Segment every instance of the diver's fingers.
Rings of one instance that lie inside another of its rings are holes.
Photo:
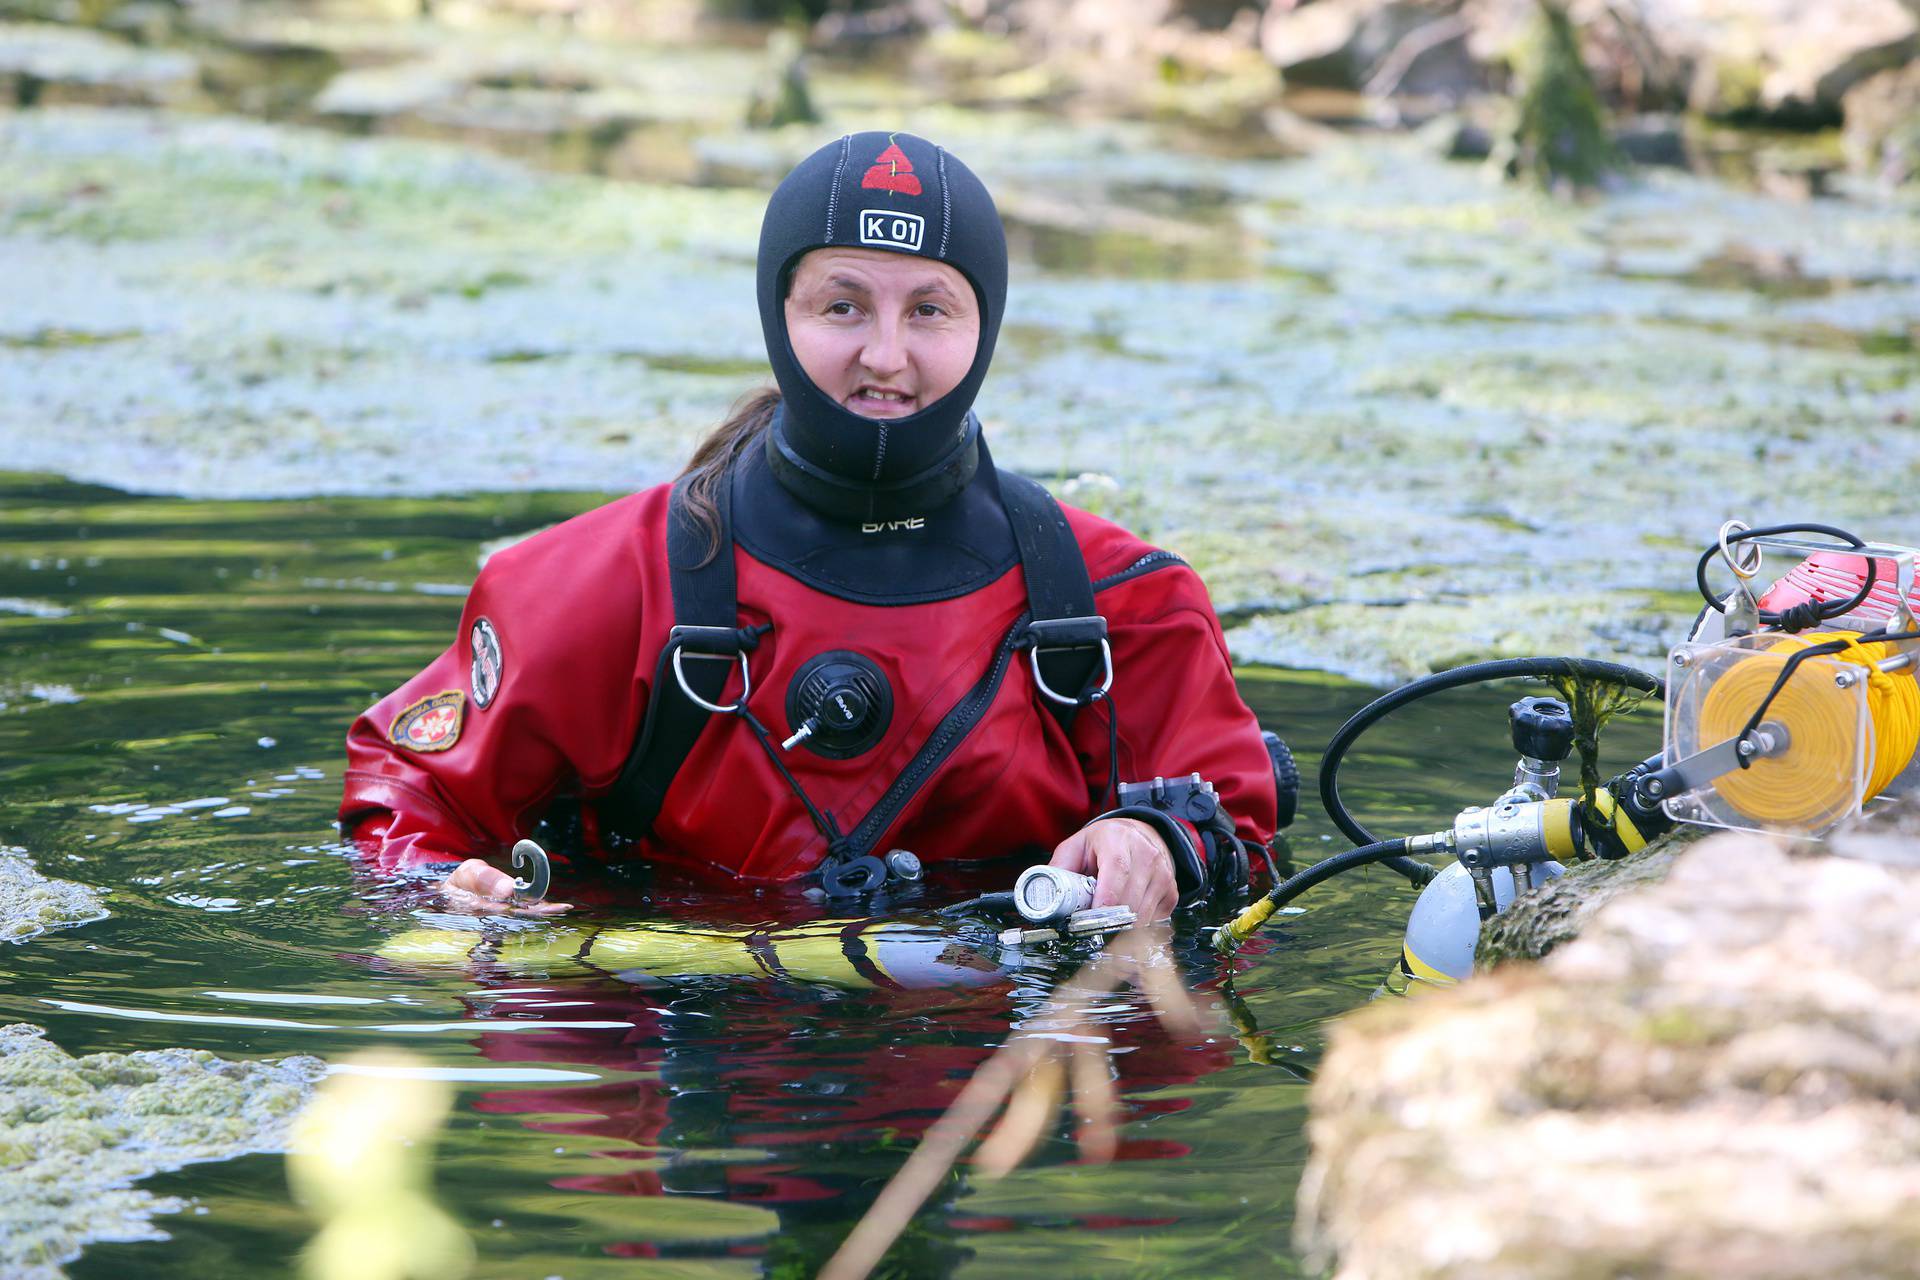
[[[1143,921],[1160,921],[1170,917],[1178,901],[1178,888],[1171,857],[1155,833],[1143,837],[1151,841],[1154,847],[1151,853],[1144,858],[1145,870],[1136,908],[1137,918]]]
[[[464,892],[482,898],[505,900],[512,896],[515,885],[511,876],[480,858],[469,858],[458,865],[443,884],[447,890]]]
[[[460,863],[441,885],[441,895],[451,910],[473,914],[498,914],[512,909],[513,878],[480,858],[471,858]]]
[[[536,903],[511,906],[512,914],[524,916],[543,916],[563,913],[572,910],[572,904],[543,901]],[[499,904],[503,906],[510,904]]]
[[[1086,827],[1071,834],[1057,845],[1050,859],[1049,865],[1082,874],[1092,874],[1095,869],[1089,845],[1089,834],[1095,827]]]
[[[1057,847],[1052,864],[1096,875],[1095,908],[1122,904],[1133,909],[1138,919],[1148,921],[1168,918],[1177,902],[1178,892],[1171,857],[1155,829],[1131,818],[1109,818],[1091,824]]]
[[[1199,1012],[1192,995],[1181,981],[1164,948],[1168,936],[1163,926],[1129,931],[1116,946],[1120,954],[1133,961],[1133,980],[1148,996],[1162,1023],[1175,1038],[1191,1042],[1201,1040],[1203,1033]]]
[[[1093,906],[1097,908],[1115,905],[1135,906],[1138,887],[1137,881],[1136,850],[1131,840],[1120,833],[1103,833],[1104,838],[1097,838],[1095,857],[1099,868]]]
[[[512,907],[509,902],[480,895],[443,882],[440,891],[440,895],[448,910],[468,914],[497,914],[509,911]]]
[[[1093,905],[1097,908],[1118,904],[1132,905],[1131,888],[1134,857],[1126,836],[1131,819],[1108,820],[1093,822],[1057,845],[1050,865],[1096,877]]]

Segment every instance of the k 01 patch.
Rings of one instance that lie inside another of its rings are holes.
[[[480,709],[486,709],[494,699],[499,689],[504,673],[503,653],[498,632],[489,619],[482,617],[474,622],[471,631],[471,654],[470,685],[475,706]]]
[[[860,210],[858,220],[860,241],[864,244],[878,245],[920,252],[923,243],[925,226],[924,218],[917,214],[881,210]]]
[[[457,690],[450,690],[416,701],[400,711],[391,723],[387,736],[393,744],[423,753],[444,751],[454,746],[460,736],[466,695]]]

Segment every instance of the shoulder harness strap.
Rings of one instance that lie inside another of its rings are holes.
[[[675,624],[657,662],[643,728],[609,795],[601,801],[602,813],[616,831],[633,840],[649,831],[663,804],[667,790],[713,711],[736,660],[745,672],[745,653],[757,643],[757,631],[739,629],[729,472],[713,490],[718,516],[717,538],[694,522],[686,507],[686,479],[676,483],[669,500],[667,550]]]
[[[1081,548],[1057,502],[1041,483],[1007,471],[997,471],[1000,495],[1013,529],[1027,589],[1031,620],[1019,643],[1028,650],[1037,685],[1062,728],[1070,728],[1076,712],[1096,694],[1111,689],[1113,674],[1106,620],[1096,612],[1092,585]]]

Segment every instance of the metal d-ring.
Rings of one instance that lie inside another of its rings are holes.
[[[1057,703],[1069,706],[1082,706],[1082,699],[1062,695],[1050,687],[1041,673],[1039,658],[1041,646],[1036,645],[1029,651],[1032,673],[1037,687],[1044,696]],[[1104,679],[1099,690],[1092,697],[1104,696],[1111,690],[1114,672],[1110,643],[1103,636],[1099,642],[1105,669]]]
[[[684,646],[678,646],[673,651],[673,669],[680,687],[687,697],[698,706],[715,714],[736,714],[744,708],[751,689],[751,680],[747,657],[743,651],[733,656],[739,661],[743,684],[738,700],[732,705],[718,705],[703,698],[690,687],[682,665],[682,660],[687,652]],[[696,653],[692,656],[705,659],[726,660],[729,655]]]
[[[530,861],[534,867],[532,881],[514,879],[515,900],[523,905],[535,905],[544,900],[550,886],[551,870],[549,858],[543,848],[534,840],[522,839],[516,843],[511,852],[511,862],[515,869]]]
[[[1730,571],[1742,581],[1750,580],[1757,575],[1763,560],[1762,548],[1756,543],[1749,544],[1745,550],[1752,552],[1750,560],[1743,564],[1738,553],[1728,541],[1731,534],[1748,532],[1751,527],[1742,521],[1731,518],[1720,527],[1717,540],[1720,554]]]

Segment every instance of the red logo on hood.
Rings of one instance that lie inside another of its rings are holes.
[[[916,197],[922,194],[922,186],[913,169],[912,163],[897,144],[890,144],[877,158],[865,174],[861,184],[863,188],[883,190]]]

